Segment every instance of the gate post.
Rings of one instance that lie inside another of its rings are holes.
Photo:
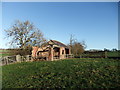
[[[21,58],[22,59],[20,55],[16,55],[16,60],[17,62],[21,62]]]
[[[107,58],[107,51],[105,51],[105,58]]]

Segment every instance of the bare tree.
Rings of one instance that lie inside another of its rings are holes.
[[[5,30],[7,36],[6,37],[10,38],[11,41],[8,43],[11,45],[15,45],[15,46],[20,48],[23,49],[29,46],[39,46],[43,43],[47,41],[46,40],[44,37],[43,33],[31,23],[28,21],[22,22],[18,20],[16,21],[15,21],[14,25],[10,28],[7,30]]]
[[[76,38],[75,40],[72,34],[70,37],[70,42],[69,46],[72,54],[75,54],[73,55],[78,56],[85,51],[86,46],[85,41],[79,42],[79,40],[78,42]]]

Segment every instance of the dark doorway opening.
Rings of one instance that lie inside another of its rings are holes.
[[[69,55],[69,49],[66,48],[65,50],[67,55],[68,53]]]

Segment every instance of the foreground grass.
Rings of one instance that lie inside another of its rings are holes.
[[[2,66],[3,74],[2,72],[3,84],[3,88],[63,88],[67,87],[72,88],[105,88],[120,87],[120,76],[118,70],[120,67],[118,66],[120,62],[119,60],[115,60],[99,59],[70,59],[68,60],[56,61],[50,62],[52,61],[33,62],[25,62],[17,64],[13,64],[4,66]]]

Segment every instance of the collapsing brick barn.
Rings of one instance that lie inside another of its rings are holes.
[[[54,40],[51,40],[46,43],[46,44],[39,48],[40,47],[33,47],[32,53],[32,57],[36,59],[42,59],[50,61],[61,59],[69,58],[73,57],[73,56],[70,51],[69,47],[62,43],[58,41]]]

